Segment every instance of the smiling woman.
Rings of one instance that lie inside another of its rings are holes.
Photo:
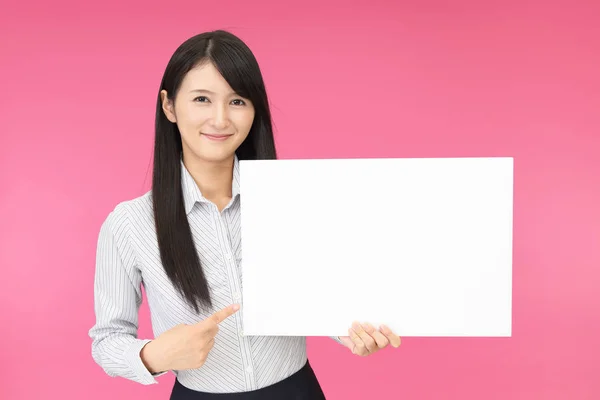
[[[249,48],[237,37],[223,30],[195,35],[178,48],[167,65],[157,98],[153,178],[151,191],[138,198],[118,204],[101,227],[98,244],[95,284],[96,323],[90,330],[93,358],[110,376],[120,376],[144,384],[156,383],[156,376],[172,370],[177,377],[170,399],[276,399],[317,400],[325,397],[307,358],[305,337],[245,337],[242,332],[241,303],[241,259],[239,159],[276,159],[268,99],[259,66]],[[399,346],[399,338],[387,329],[356,324],[349,331],[349,336],[335,339],[359,355],[367,355],[389,345]],[[138,311],[142,300],[141,285],[145,287],[156,339],[137,339]]]

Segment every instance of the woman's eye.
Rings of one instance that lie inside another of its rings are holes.
[[[236,99],[232,101],[232,104],[238,106],[243,106],[246,104],[244,100],[240,99]],[[195,102],[210,102],[210,101],[207,97],[203,96],[199,96],[194,99]]]

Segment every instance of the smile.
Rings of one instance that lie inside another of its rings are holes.
[[[223,141],[234,135],[213,134],[209,134],[203,133],[201,134],[211,140],[218,141]]]

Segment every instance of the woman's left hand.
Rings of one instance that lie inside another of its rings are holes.
[[[390,345],[395,348],[399,347],[401,343],[400,337],[392,332],[387,326],[382,325],[379,330],[375,329],[371,324],[360,324],[356,321],[349,330],[349,336],[344,336],[340,337],[341,342],[353,352],[351,353],[361,356],[368,356]]]

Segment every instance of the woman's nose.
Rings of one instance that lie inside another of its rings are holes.
[[[229,124],[229,120],[228,111],[226,106],[218,106],[216,107],[215,108],[215,112],[213,118],[213,122],[215,126],[215,128],[220,129],[226,129]]]

